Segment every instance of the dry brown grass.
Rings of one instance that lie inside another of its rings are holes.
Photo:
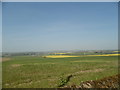
[[[7,58],[5,57],[1,59],[3,60],[1,61],[6,61],[11,60],[11,58]]]
[[[13,64],[10,66],[15,67],[19,67],[23,65],[24,64]]]

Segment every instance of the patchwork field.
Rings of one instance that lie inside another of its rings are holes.
[[[36,56],[17,56],[6,59],[8,58],[3,59],[4,61],[2,62],[3,74],[3,83],[2,81],[3,88],[51,88],[62,87],[65,85],[74,85],[72,84],[78,85],[83,81],[91,80],[95,80],[103,78],[108,76],[115,75],[118,73],[118,57],[116,56],[93,56],[87,57],[89,56],[81,57],[76,57],[58,58],[47,58]],[[67,79],[69,76],[69,80]]]

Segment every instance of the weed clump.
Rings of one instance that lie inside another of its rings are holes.
[[[67,83],[70,79],[72,76],[73,75],[70,75],[68,76],[65,78],[64,79],[61,75],[60,80],[60,82],[58,86],[58,87],[62,87],[67,84]]]

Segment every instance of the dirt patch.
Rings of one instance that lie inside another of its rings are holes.
[[[102,69],[95,69],[93,70],[87,70],[76,72],[73,74],[76,75],[81,73],[85,73],[94,72],[100,72],[104,70]]]
[[[15,67],[19,67],[23,65],[24,64],[13,64],[10,66]]]
[[[6,61],[11,60],[11,58],[2,58],[2,61]]]

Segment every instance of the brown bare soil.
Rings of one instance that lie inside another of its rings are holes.
[[[65,86],[65,88],[119,88],[120,83],[119,79],[120,81],[120,74],[112,76],[111,76],[103,78],[104,79],[95,80],[91,81],[93,80],[89,81],[87,81],[80,83],[80,85],[79,86],[75,85],[69,86]]]
[[[2,57],[2,61],[7,61],[12,59],[4,57],[3,59]]]

